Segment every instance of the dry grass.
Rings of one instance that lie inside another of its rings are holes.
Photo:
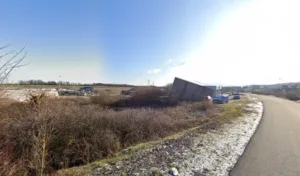
[[[193,103],[188,106],[190,110],[191,109],[193,111],[205,111],[209,109],[213,106],[212,101],[201,101],[203,102],[199,102]]]
[[[122,90],[127,90],[131,88],[129,87],[106,87],[96,86],[95,85],[94,90],[97,94],[105,94],[116,95],[120,95],[120,94]]]
[[[120,95],[114,96],[112,96],[108,94],[99,94],[95,96],[91,96],[90,99],[91,103],[94,104],[100,105],[106,107],[110,106],[115,103],[122,100],[125,100],[125,98]]]
[[[66,168],[86,164],[96,160],[103,159],[113,156],[120,150],[141,142],[145,142],[159,139],[180,131],[186,129],[196,126],[203,123],[203,119],[189,114],[190,109],[188,109],[184,106],[170,107],[156,109],[145,107],[141,107],[133,109],[129,108],[123,108],[117,111],[110,108],[113,102],[119,99],[104,95],[100,101],[99,97],[88,99],[82,97],[74,98],[49,98],[42,96],[32,96],[30,101],[25,103],[13,102],[13,103],[1,105],[0,110],[1,117],[0,122],[0,175],[39,175],[41,172],[46,173],[52,173],[58,169]],[[146,101],[145,105],[156,102],[152,95],[158,97],[162,94],[156,90],[151,89],[134,95],[132,99],[133,103]],[[152,97],[147,95],[147,91],[151,93]],[[198,110],[203,110],[202,104]]]
[[[100,93],[96,96],[91,97],[91,99],[92,103],[97,104],[108,107],[121,108],[126,108],[130,107],[130,108],[151,107],[155,107],[159,108],[167,106],[176,105],[178,101],[173,98],[168,98],[167,96],[167,92],[163,91],[159,88],[155,87],[139,87],[141,88],[137,88],[135,92],[129,97],[125,97],[120,95],[114,95],[112,96],[106,93]]]

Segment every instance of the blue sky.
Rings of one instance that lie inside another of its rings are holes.
[[[265,23],[271,22],[270,26],[262,26],[267,29],[278,25],[276,22],[272,23],[273,17],[267,15],[263,12],[271,9],[275,13],[283,5],[279,1],[270,7],[270,1],[244,0],[246,1],[228,0],[133,0],[128,1],[114,0],[46,0],[42,1],[34,0],[1,0],[1,26],[0,31],[1,45],[11,44],[13,49],[17,49],[27,45],[28,57],[25,61],[31,64],[14,72],[10,77],[10,81],[16,81],[23,79],[61,80],[76,82],[103,82],[114,83],[147,84],[148,78],[156,84],[165,84],[172,81],[173,77],[177,76],[209,84],[247,84],[241,76],[230,81],[219,71],[214,73],[209,70],[200,73],[203,67],[211,67],[217,63],[222,63],[222,57],[235,64],[239,67],[244,64],[238,60],[248,61],[253,56],[266,54],[262,51],[255,53],[257,40],[245,37],[255,35],[253,38],[259,37],[253,31],[259,29],[259,17],[265,17]],[[249,75],[249,83],[271,82],[277,81],[275,77],[270,80],[267,76],[262,79],[258,74],[254,76]],[[230,48],[244,46],[242,55],[238,55]],[[251,48],[245,50],[244,48],[249,47],[246,40],[251,40]],[[214,54],[219,52],[223,50],[223,56]],[[204,76],[209,72],[213,73],[213,76]],[[291,11],[288,4],[285,12]],[[286,21],[284,15],[281,21]],[[240,42],[239,38],[246,38]],[[233,54],[234,59],[230,59]]]

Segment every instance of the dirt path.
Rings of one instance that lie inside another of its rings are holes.
[[[256,132],[249,143],[244,153],[230,174],[233,176],[299,176],[300,174],[300,104],[298,103],[274,97],[264,96],[258,96],[264,103],[264,115],[260,124]]]

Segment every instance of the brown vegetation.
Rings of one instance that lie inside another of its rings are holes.
[[[91,97],[91,99],[92,103],[114,108],[125,108],[132,107],[130,108],[143,107],[162,107],[166,106],[175,105],[177,104],[177,101],[167,97],[168,92],[159,88],[155,87],[142,87],[138,88],[133,92],[131,96],[127,97],[126,96],[116,95],[112,96],[107,93],[99,93],[95,96]]]
[[[3,104],[0,108],[0,175],[40,175],[40,173],[53,173],[55,170],[84,164],[111,156],[122,149],[135,144],[162,138],[176,132],[202,124],[212,115],[204,115],[211,114],[212,106],[209,102],[179,105],[181,106],[167,107],[169,99],[164,104],[163,108],[150,108],[153,106],[158,107],[163,100],[160,98],[166,94],[158,89],[147,88],[137,92],[130,98],[125,98],[118,96],[109,96],[106,94],[100,94],[90,99],[82,98],[67,98],[53,99],[45,97],[44,95],[32,96],[29,102],[23,103],[15,102],[8,105]],[[127,102],[117,111],[113,108],[121,102]],[[201,112],[201,116],[196,115],[190,112]],[[128,106],[132,108],[124,108]]]

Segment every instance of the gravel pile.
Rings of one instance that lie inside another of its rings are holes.
[[[57,90],[55,89],[18,89],[14,90],[4,90],[5,92],[4,96],[7,98],[22,102],[26,101],[28,98],[30,94],[39,94],[43,92],[48,96],[55,97],[59,96]]]

